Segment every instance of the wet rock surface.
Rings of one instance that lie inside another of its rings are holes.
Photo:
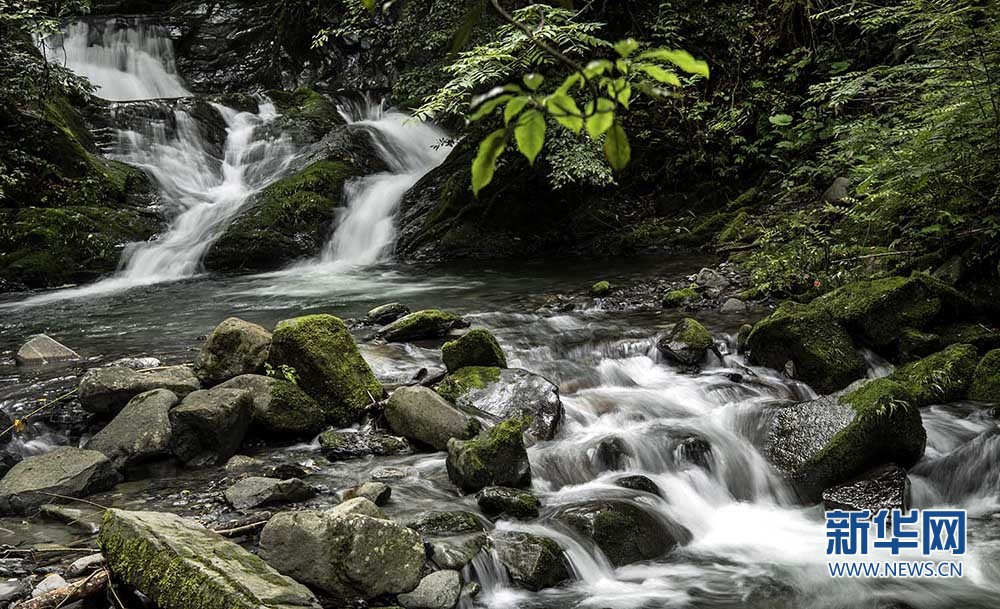
[[[52,363],[77,361],[82,358],[74,351],[45,334],[39,334],[29,338],[27,342],[19,348],[15,356],[15,360],[18,365],[29,366],[42,365]]]
[[[465,441],[455,439],[449,440],[446,466],[449,479],[465,493],[472,493],[489,486],[527,487],[531,482],[531,469],[522,436],[525,426],[522,420],[508,420],[484,432],[474,439]]]
[[[293,478],[285,480],[262,477],[248,477],[239,481],[225,491],[225,499],[235,508],[241,510],[261,506],[290,503],[307,500],[315,495],[317,491],[299,479]]]
[[[171,366],[166,368],[142,372],[126,367],[112,367],[94,368],[86,372],[81,379],[79,387],[79,400],[84,409],[92,413],[105,416],[116,414],[133,398],[141,393],[155,389],[167,389],[182,399],[192,392],[201,389],[201,384],[190,367],[184,366]]]
[[[520,585],[530,590],[538,590],[555,587],[571,579],[569,568],[558,544],[550,539],[522,532],[504,531],[493,534],[493,543],[499,558],[508,571],[512,579]]]
[[[686,543],[691,537],[689,532],[679,525],[666,523],[635,504],[624,501],[600,501],[562,509],[559,515],[560,519],[592,540],[614,566],[620,566],[663,556],[680,543]]]
[[[384,412],[385,417],[391,429],[396,433],[416,443],[427,446],[435,450],[446,450],[451,439],[467,440],[475,436],[480,428],[478,422],[457,409],[432,390],[421,386],[398,388],[389,399]]]
[[[61,447],[43,455],[26,458],[12,468],[0,481],[0,514],[22,514],[36,511],[42,504],[66,502],[69,498],[84,497],[93,493],[111,488],[120,478],[111,461],[100,452],[69,447]]]
[[[869,510],[874,515],[882,509],[889,510],[897,509],[907,512],[910,508],[910,486],[906,471],[898,466],[890,464],[872,470],[856,480],[827,489],[822,496],[826,510]]]
[[[370,431],[326,431],[319,435],[320,449],[325,457],[331,461],[351,459],[366,456],[382,456],[406,454],[411,452],[410,444],[403,438],[385,433]]]
[[[231,389],[247,391],[252,400],[252,414],[250,432],[267,441],[281,440],[290,438],[305,439],[312,438],[326,427],[326,417],[321,406],[294,383],[287,380],[252,374],[246,374],[230,379],[216,386],[220,389]]]

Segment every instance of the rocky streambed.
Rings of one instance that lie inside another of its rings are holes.
[[[0,482],[1,597],[25,607],[67,605],[81,598],[89,606],[229,607],[400,606],[408,609],[464,607],[993,607],[1000,602],[997,441],[997,334],[977,307],[946,286],[923,275],[852,285],[805,305],[746,303],[738,279],[724,270],[692,273],[698,260],[580,266],[461,270],[384,268],[357,275],[290,274],[190,281],[103,297],[24,306],[23,301],[5,302],[4,348],[26,362],[42,357],[48,365],[3,367],[5,477]],[[826,574],[823,506],[857,508],[953,506],[970,510],[970,544],[960,579],[838,580]],[[42,338],[21,349],[29,335],[44,330],[78,352],[66,353]],[[677,288],[694,292],[684,303],[666,295]]]

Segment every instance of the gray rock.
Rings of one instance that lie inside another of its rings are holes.
[[[152,512],[130,512],[112,509],[107,512],[98,542],[110,569],[119,579],[141,591],[162,609],[215,609],[219,607],[247,607],[271,609],[319,609],[319,604],[311,592],[301,584],[281,575],[260,558],[198,524],[172,514]]]
[[[446,467],[449,479],[465,493],[476,492],[488,486],[528,487],[531,483],[531,470],[523,440],[524,421],[512,419],[503,422],[488,430],[483,432],[476,439],[464,441],[453,439],[449,441]]]
[[[41,365],[60,362],[77,361],[81,359],[77,353],[48,336],[44,334],[38,334],[30,337],[28,341],[20,347],[15,356],[16,365]]]
[[[451,609],[457,604],[462,587],[461,577],[457,571],[451,570],[444,570],[431,573],[422,579],[416,588],[411,592],[399,595],[397,599],[400,604],[407,609]]]
[[[170,409],[178,403],[178,397],[171,391],[164,389],[156,389],[136,396],[119,412],[111,422],[88,441],[85,448],[101,452],[109,458],[117,468],[123,469],[151,459],[170,455],[171,429],[169,414]]]
[[[155,389],[168,389],[182,399],[190,393],[201,388],[201,384],[191,369],[185,366],[174,366],[149,372],[141,372],[125,367],[114,366],[90,369],[82,376],[79,387],[79,401],[86,411],[100,415],[115,415],[133,398],[141,393]]]
[[[287,575],[324,591],[344,603],[371,598],[385,594],[398,594],[411,591],[418,585],[425,558],[423,542],[417,533],[388,520],[344,509],[347,504],[360,502],[369,503],[374,510],[379,509],[362,498],[358,498],[331,510],[317,511],[310,510],[279,513],[270,519],[260,535],[260,553],[266,560]]]
[[[571,576],[570,571],[562,550],[558,544],[551,539],[527,533],[514,531],[498,531],[493,536],[493,543],[500,561],[507,569],[512,579],[522,587],[535,591],[555,587],[569,580]]]
[[[544,377],[521,369],[504,369],[485,367],[467,367],[447,377],[438,388],[438,392],[461,409],[478,411],[488,414],[495,421],[531,416],[532,420],[526,432],[527,439],[532,443],[553,438],[563,418],[564,408],[556,385]]]
[[[9,579],[4,581],[0,581],[0,603],[12,603],[29,595],[31,588],[30,584],[26,581],[14,579]]]
[[[642,475],[630,475],[617,479],[615,482],[616,485],[627,489],[639,491],[662,497],[662,493],[654,481],[647,477]]]
[[[392,488],[382,482],[370,481],[362,484],[345,492],[344,499],[348,500],[356,498],[366,498],[377,506],[383,506],[391,499]]]
[[[680,543],[687,543],[690,539],[690,533],[680,525],[667,523],[629,501],[602,500],[565,508],[560,512],[559,519],[591,539],[602,551],[611,563],[616,567],[663,556]]]
[[[244,473],[262,468],[264,464],[261,460],[244,455],[235,455],[226,462],[224,469],[228,472],[233,473]]]
[[[743,324],[738,331],[736,341],[736,349],[738,354],[745,354],[747,351],[748,338],[753,330],[753,326],[749,324]]]
[[[261,326],[231,316],[219,324],[207,338],[195,363],[194,372],[202,382],[209,386],[217,384],[240,375],[257,373],[263,370],[271,343],[271,334]]]
[[[605,471],[617,471],[626,469],[630,458],[632,456],[630,448],[622,438],[615,436],[601,440],[594,451],[593,460],[595,465]]]
[[[154,357],[124,357],[109,363],[106,367],[116,367],[114,366],[129,368],[135,370],[143,370],[151,368],[162,367],[162,361]]]
[[[70,584],[59,574],[51,573],[43,578],[34,588],[31,593],[31,597],[35,598],[52,591],[65,587]]]
[[[724,276],[716,270],[708,268],[704,268],[699,271],[694,281],[700,286],[704,288],[720,290],[724,289],[730,285],[730,281]]]
[[[253,407],[251,397],[247,391],[218,388],[193,392],[169,412],[172,431],[171,450],[184,464],[196,466],[224,464],[240,447],[251,420]]]
[[[297,478],[284,480],[262,477],[247,477],[237,482],[226,490],[224,494],[227,501],[235,508],[240,510],[267,505],[297,502],[306,500],[316,495],[316,490]]]
[[[12,468],[0,481],[0,514],[23,514],[33,511],[45,503],[59,503],[67,501],[53,495],[68,497],[83,497],[93,493],[109,489],[118,482],[119,476],[110,460],[100,452],[69,447],[62,447],[45,454],[26,458]]]
[[[71,563],[65,572],[66,577],[72,578],[79,577],[88,573],[103,565],[105,561],[103,554],[99,553],[95,553],[78,559]]]
[[[77,504],[73,506],[48,503],[41,506],[39,510],[39,515],[45,518],[60,522],[89,535],[99,533],[103,511],[85,504]]]
[[[326,427],[325,415],[320,405],[295,384],[283,379],[251,374],[244,374],[221,383],[216,388],[247,390],[253,400],[253,413],[251,425],[251,431],[263,439],[312,438]]]
[[[478,422],[461,412],[431,389],[420,386],[410,386],[397,389],[389,399],[384,411],[386,420],[393,431],[411,440],[438,450],[447,450],[449,439],[456,438],[463,440],[474,437],[480,428]]]
[[[748,308],[745,302],[736,298],[728,298],[720,309],[721,313],[726,314],[734,314],[745,313]]]
[[[539,514],[540,501],[531,493],[525,490],[496,486],[492,486],[483,489],[477,495],[477,502],[483,513],[490,517],[506,516],[518,519],[528,519],[537,518]]]
[[[359,514],[373,518],[385,520],[389,520],[383,511],[370,500],[362,496],[344,500],[344,501],[329,511],[338,515]]]
[[[387,434],[369,431],[325,431],[319,437],[320,449],[324,456],[331,461],[344,460],[370,455],[379,456],[398,455],[411,453],[411,448],[409,444],[404,438]]]
[[[480,516],[472,512],[457,510],[451,511],[430,511],[422,513],[406,522],[407,527],[427,536],[442,536],[481,532],[485,530],[485,526]]]
[[[472,561],[487,543],[487,537],[485,533],[471,533],[473,534],[455,535],[430,540],[433,561],[439,568],[460,570]]]
[[[846,199],[850,197],[851,189],[851,183],[849,179],[844,177],[838,177],[833,182],[829,188],[823,193],[823,200],[828,203],[835,204],[843,203]]]
[[[905,470],[893,464],[887,464],[870,471],[857,479],[826,490],[822,496],[826,510],[870,510],[873,515],[883,509],[889,510],[898,509],[907,512],[910,508],[910,484]]]
[[[367,323],[380,326],[389,324],[410,313],[410,309],[403,304],[394,302],[378,306],[368,311],[366,318]]]

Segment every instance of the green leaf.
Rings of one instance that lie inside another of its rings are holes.
[[[676,66],[683,71],[692,74],[694,74],[709,78],[710,74],[709,67],[706,61],[696,59],[688,52],[681,50],[673,50],[658,48],[644,52],[638,56],[641,59],[649,59],[668,62]]]
[[[607,98],[601,98],[597,99],[597,108],[595,112],[593,102],[588,102],[587,111],[586,128],[589,136],[593,139],[597,139],[611,127],[614,121],[615,115],[615,105],[613,101]]]
[[[623,78],[619,78],[608,85],[608,89],[611,97],[612,97],[622,106],[627,109],[628,109],[631,96],[631,85]]]
[[[474,195],[478,196],[478,192],[492,181],[497,160],[506,148],[506,129],[501,128],[488,135],[480,144],[477,155],[472,164],[472,187]]]
[[[604,73],[613,66],[612,62],[606,59],[591,60],[585,68],[584,71],[587,77],[591,79]]]
[[[557,92],[545,99],[545,106],[549,113],[561,124],[575,133],[579,133],[583,126],[583,120],[579,109],[574,99],[566,94]]]
[[[511,99],[507,104],[504,111],[504,120],[505,124],[509,124],[511,120],[519,114],[529,102],[531,98],[527,96],[519,96]]]
[[[498,107],[513,97],[509,94],[504,94],[489,98],[477,105],[475,99],[472,106],[476,108],[476,110],[469,118],[470,121],[474,122],[493,112]]]
[[[769,122],[773,125],[779,127],[786,127],[792,124],[793,120],[793,117],[787,114],[777,114],[769,118]]]
[[[574,72],[565,78],[564,82],[557,88],[556,93],[567,94],[572,86],[582,80],[582,75],[578,72]]]
[[[625,168],[630,161],[631,151],[627,136],[619,122],[615,121],[605,138],[604,149],[606,157],[612,168],[619,171]]]
[[[656,65],[650,64],[644,64],[639,66],[637,68],[649,76],[661,83],[668,84],[677,87],[681,87],[681,82],[676,74]]]
[[[615,43],[613,49],[622,57],[627,57],[637,50],[639,45],[637,41],[631,38],[628,38]]]
[[[519,118],[514,131],[515,138],[518,148],[532,165],[544,144],[546,124],[544,115],[537,110],[533,109],[526,112]]]
[[[527,86],[529,90],[533,91],[537,90],[544,80],[544,78],[542,75],[535,73],[531,73],[523,76],[523,83]]]

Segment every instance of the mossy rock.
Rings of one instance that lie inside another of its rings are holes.
[[[286,133],[291,133],[295,139],[310,142],[315,142],[332,129],[345,124],[345,120],[339,112],[335,103],[328,97],[312,89],[301,87],[292,91],[269,91],[268,96],[282,115],[277,119]]]
[[[944,350],[897,369],[890,378],[904,386],[912,397],[914,405],[920,407],[932,404],[951,402],[962,398],[968,389],[979,360],[976,350],[972,345],[959,344],[951,346]]]
[[[747,340],[750,362],[780,370],[784,369],[789,361],[793,363],[795,377],[811,386],[820,393],[829,393],[843,388],[862,376],[865,364],[856,351],[850,335],[825,309],[789,302],[782,303],[772,315],[755,325]]]
[[[407,342],[419,340],[442,338],[453,328],[461,323],[461,318],[454,314],[436,309],[428,309],[411,313],[400,318],[379,331],[379,335],[388,342]]]
[[[511,419],[502,422],[482,433],[476,438],[464,441],[453,439],[449,441],[446,465],[449,479],[465,493],[474,493],[488,486],[503,486],[523,488],[531,485],[531,471],[523,439],[523,433],[530,421],[522,419]]]
[[[898,343],[898,356],[900,361],[905,362],[912,361],[931,354],[937,351],[941,342],[941,338],[936,334],[924,332],[911,328],[906,328],[901,332]]]
[[[383,397],[384,390],[360,352],[353,338],[341,319],[331,315],[310,315],[282,321],[276,326],[267,362],[276,369],[283,365],[292,366],[298,377],[298,385],[321,405],[329,423],[340,426],[346,426],[360,419],[370,405]]]
[[[253,400],[253,411],[250,432],[262,440],[282,440],[290,438],[310,439],[326,427],[326,414],[321,406],[294,383],[287,380],[252,374],[246,374],[231,379],[219,385],[219,388],[241,389],[249,391]]]
[[[716,238],[716,243],[720,245],[729,245],[743,243],[751,243],[760,235],[761,231],[759,227],[751,223],[751,216],[745,211],[739,211],[736,215],[718,234]]]
[[[977,365],[973,377],[969,394],[969,398],[978,401],[998,403],[1000,399],[1000,348],[986,354]]]
[[[488,330],[477,328],[468,332],[456,340],[447,342],[442,346],[442,357],[448,371],[453,372],[465,367],[475,366],[507,368],[507,359],[501,347],[495,337]]]
[[[602,297],[606,296],[610,294],[612,290],[612,285],[607,281],[600,281],[592,285],[590,291],[591,295],[598,297]]]
[[[459,398],[474,389],[482,389],[499,380],[501,369],[497,367],[470,366],[460,369],[449,375],[436,387],[436,391],[443,397],[453,403],[457,402]]]
[[[687,366],[695,366],[701,363],[706,358],[708,350],[713,347],[713,341],[710,333],[700,322],[691,318],[685,318],[676,323],[670,332],[657,342],[657,347],[661,354],[670,361]]]
[[[678,525],[671,526],[634,504],[624,501],[603,500],[590,502],[565,508],[560,512],[559,519],[593,541],[615,568],[641,561],[661,558],[681,542],[690,541],[690,533]]]
[[[939,344],[943,347],[954,344],[968,344],[974,346],[980,354],[984,354],[992,350],[1000,348],[1000,333],[992,328],[980,323],[966,323],[947,324],[933,330],[939,337]]]
[[[483,513],[493,518],[504,516],[524,520],[537,518],[541,504],[538,498],[529,491],[505,487],[491,486],[483,489],[476,496],[477,502]]]
[[[697,291],[692,287],[670,291],[663,297],[662,304],[663,308],[678,308],[697,301],[700,297]]]

